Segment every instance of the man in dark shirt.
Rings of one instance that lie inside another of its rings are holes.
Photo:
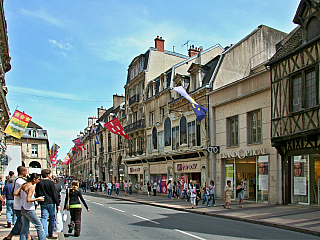
[[[44,196],[44,201],[40,202],[39,201],[41,208],[41,222],[43,226],[45,232],[49,239],[50,238],[55,238],[58,236],[53,234],[54,232],[55,217],[56,209],[60,210],[58,195],[56,190],[54,184],[51,179],[51,170],[47,169],[44,169],[41,171],[42,179],[37,183],[36,188],[36,197]],[[48,217],[49,219],[49,227],[48,224]]]
[[[7,212],[6,210],[7,226],[5,227],[10,228],[11,226],[11,215],[13,215],[13,224],[15,224],[16,220],[16,215],[14,210],[13,209],[13,204],[14,200],[13,199],[10,195],[12,192],[14,178],[9,178],[8,181],[8,183],[4,188],[2,193],[3,197],[3,206],[5,202],[6,199],[6,206]]]

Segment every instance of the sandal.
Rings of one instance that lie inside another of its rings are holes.
[[[221,205],[225,208],[226,210],[226,206],[225,205]]]
[[[233,209],[229,207],[228,207],[228,209]]]

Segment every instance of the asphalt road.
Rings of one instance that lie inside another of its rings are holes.
[[[319,239],[318,237],[276,228],[231,220],[202,215],[146,205],[119,200],[85,195],[84,197],[91,212],[87,212],[83,207],[82,218],[82,228],[80,237],[75,237],[71,234],[66,233],[68,229],[67,224],[70,218],[64,224],[64,234],[66,239],[98,239],[176,239]],[[64,194],[62,194],[62,203],[64,203]]]

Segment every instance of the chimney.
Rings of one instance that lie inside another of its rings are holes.
[[[155,49],[156,47],[158,51],[163,52],[164,52],[164,42],[165,40],[161,38],[163,37],[158,38],[160,37],[158,36],[154,39],[155,43]]]
[[[190,57],[192,57],[196,55],[202,51],[200,48],[195,48],[193,44],[188,51],[189,58]]]

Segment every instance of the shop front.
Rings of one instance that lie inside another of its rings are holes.
[[[128,177],[129,179],[132,183],[132,191],[136,192],[140,189],[143,184],[143,166],[141,165],[137,165],[131,166],[129,165],[127,169],[128,171]]]
[[[245,191],[244,195],[245,199],[249,199],[258,202],[268,202],[269,176],[269,156],[266,152],[266,149],[263,148],[259,149],[249,149],[251,150],[242,149],[235,151],[223,153],[220,153],[220,158],[224,163],[224,183],[222,186],[223,189],[229,179],[231,181],[231,185],[234,191],[233,200],[237,198],[235,189],[239,185],[241,180],[244,183]]]
[[[120,185],[120,190],[123,190],[124,172],[125,174],[125,165],[123,164],[121,164],[117,166],[118,168],[118,178]]]
[[[201,171],[202,170],[201,165],[201,161],[190,161],[188,162],[178,162],[174,163],[174,167],[175,177],[176,181],[186,182],[190,182],[190,180],[195,180],[199,181],[200,184],[203,185],[205,180],[205,177],[200,177],[202,176]],[[205,176],[204,172],[203,175]]]
[[[167,194],[167,187],[168,175],[172,177],[172,169],[167,170],[167,164],[150,164],[149,170],[150,174],[150,181],[152,185],[155,181],[157,184],[157,193],[160,193]]]

